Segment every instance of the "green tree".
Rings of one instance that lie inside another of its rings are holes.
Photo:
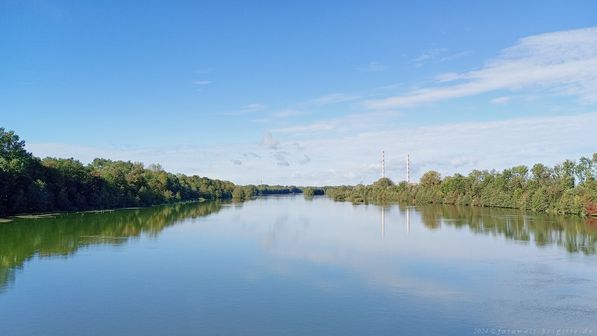
[[[538,181],[544,181],[550,178],[551,176],[551,172],[549,168],[542,164],[539,163],[532,166],[531,171],[534,179]]]
[[[84,210],[144,206],[190,200],[204,199],[230,198],[235,185],[227,181],[214,180],[197,176],[176,175],[165,171],[158,165],[152,165],[145,169],[144,164],[127,161],[115,161],[97,158],[90,164],[86,165],[75,159],[46,158],[42,160],[33,156],[25,150],[25,143],[13,132],[8,132],[0,127],[0,216],[30,212]],[[242,195],[253,195],[253,189],[247,188]]]
[[[379,179],[373,184],[374,187],[383,188],[387,188],[393,186],[394,186],[394,182],[390,179],[386,177],[383,177]]]
[[[425,173],[424,173],[422,177],[420,179],[420,184],[427,187],[431,187],[439,185],[441,182],[441,174],[436,171],[429,171]]]
[[[581,157],[578,163],[575,168],[575,173],[579,183],[585,183],[586,181],[593,180],[593,164],[592,160],[586,157]]]

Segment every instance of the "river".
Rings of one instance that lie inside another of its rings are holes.
[[[597,334],[597,223],[580,218],[544,215],[513,210],[445,206],[353,205],[319,197],[288,196],[260,198],[242,203],[206,202],[97,213],[72,213],[40,218],[21,218],[0,225],[0,335],[351,335],[478,335],[526,333],[538,335]]]

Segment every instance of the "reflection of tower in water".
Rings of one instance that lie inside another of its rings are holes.
[[[382,240],[385,236],[385,208],[383,207],[381,207],[381,234]]]
[[[385,218],[386,216],[385,211],[385,207],[381,206],[380,205],[381,213],[381,238],[384,239],[385,237]],[[407,206],[406,209],[405,216],[406,214],[406,230],[407,234],[410,233],[411,229],[410,210],[411,206]]]
[[[409,207],[407,207],[406,212],[406,225],[407,233],[410,233],[410,211]]]

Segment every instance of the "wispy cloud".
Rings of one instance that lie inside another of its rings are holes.
[[[309,156],[305,154],[304,155],[303,159],[299,161],[300,166],[301,165],[305,165],[311,162],[311,160]]]
[[[414,62],[418,64],[422,64],[429,61],[437,59],[446,53],[449,50],[446,48],[431,48],[433,49],[428,49],[424,51],[417,57],[413,60]]]
[[[490,100],[490,103],[497,105],[504,105],[509,103],[511,99],[511,97],[507,96],[503,96],[495,98],[494,98]]]
[[[459,82],[445,85],[418,89],[403,95],[365,102],[367,107],[375,109],[402,108],[501,90],[508,90],[512,91],[537,88],[548,89],[555,94],[576,96],[586,103],[597,102],[597,34],[597,27],[536,35],[521,39],[512,47],[503,50],[499,56],[490,60],[480,69],[443,77],[445,83],[459,78]]]
[[[365,132],[354,131],[327,136],[315,137],[311,133],[284,142],[266,134],[261,144],[257,143],[236,144],[232,146],[187,146],[156,148],[105,148],[60,144],[27,144],[27,149],[38,156],[75,157],[87,163],[98,157],[138,161],[146,164],[160,163],[166,170],[230,180],[240,183],[258,183],[257,177],[263,176],[265,183],[308,185],[322,185],[370,182],[379,177],[379,149],[386,150],[387,175],[397,181],[404,179],[404,158],[407,153],[411,154],[413,179],[417,179],[425,170],[434,169],[444,174],[465,173],[473,169],[500,169],[519,164],[531,165],[540,162],[551,165],[568,158],[574,159],[594,152],[597,139],[594,127],[597,123],[597,113],[555,117],[520,118],[499,121],[451,123],[424,127],[416,127],[381,130],[376,126]],[[242,169],[233,161],[242,158]]]
[[[268,107],[264,104],[258,103],[251,103],[240,108],[239,112],[244,113],[258,112],[264,110]]]
[[[349,114],[344,116],[322,120],[301,124],[289,125],[272,129],[271,131],[275,133],[281,133],[299,135],[319,133],[332,131],[359,131],[375,129],[383,129],[392,124],[392,119],[396,119],[399,115],[399,112],[388,110],[383,111],[379,111]]]
[[[298,116],[304,114],[304,112],[298,110],[290,109],[284,109],[279,111],[278,111],[271,114],[271,117],[278,118],[286,118]]]
[[[267,105],[259,103],[250,103],[252,104],[248,104],[241,107],[237,110],[228,112],[224,112],[223,114],[229,116],[237,116],[247,114],[264,111],[267,109]]]
[[[469,55],[472,51],[464,51],[452,53],[451,54],[447,48],[435,48],[426,50],[413,60],[417,67],[423,66],[424,64],[432,62],[436,63],[440,63],[444,62]]]
[[[261,145],[269,149],[277,149],[279,144],[279,141],[275,139],[271,133],[267,132],[264,136],[261,142]]]
[[[277,128],[272,130],[273,132],[280,133],[309,133],[325,131],[330,130],[336,128],[336,123],[332,121],[323,121],[321,122],[317,122],[308,124],[296,125],[284,127]]]
[[[448,72],[450,73],[444,73],[437,76],[436,75],[436,80],[439,82],[447,82],[457,80],[462,78],[460,74],[452,72]]]
[[[388,68],[387,66],[377,61],[372,61],[368,63],[366,67],[360,69],[360,70],[370,72],[378,72],[387,70]]]
[[[208,80],[196,80],[198,81],[193,81],[192,84],[200,86],[205,86],[211,84],[212,82]]]
[[[289,167],[290,165],[286,157],[288,154],[287,152],[279,151],[281,152],[277,152],[273,155],[276,160],[276,164],[279,166],[285,167]]]
[[[298,103],[291,107],[281,109],[275,112],[271,113],[266,117],[257,118],[252,120],[255,122],[267,123],[279,119],[294,117],[304,115],[311,114],[313,109],[321,108],[330,105],[339,104],[360,99],[361,97],[357,95],[342,93],[331,93],[326,95]]]
[[[379,177],[378,154],[380,149],[385,149],[389,165],[387,173],[393,180],[400,181],[405,177],[404,158],[410,152],[413,163],[412,177],[416,179],[424,172],[431,169],[437,170],[444,174],[467,173],[473,169],[500,169],[519,164],[531,165],[537,162],[554,164],[568,158],[575,159],[582,155],[589,155],[596,149],[590,145],[597,142],[597,134],[592,131],[593,125],[597,123],[597,113],[557,117],[521,118],[489,122],[473,122],[451,123],[425,127],[405,128],[394,130],[362,132],[352,136],[314,139],[307,139],[302,142],[309,157],[318,159],[313,161],[315,168],[303,171],[302,179],[323,183],[356,183],[360,181],[371,182]]]
[[[357,95],[348,94],[344,93],[331,93],[308,101],[303,105],[314,106],[323,106],[332,104],[336,104],[356,100],[361,97]]]
[[[253,152],[248,152],[243,154],[243,157],[247,158],[260,159],[261,157],[261,156]]]

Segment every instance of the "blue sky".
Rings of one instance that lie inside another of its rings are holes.
[[[241,183],[330,184],[370,182],[379,177],[379,151],[385,149],[389,176],[398,181],[404,178],[404,156],[411,153],[414,177],[431,168],[446,174],[540,162],[551,164],[597,151],[596,123],[597,76],[597,4],[593,1],[491,1],[433,2],[405,4],[394,1],[209,2],[107,1],[96,2],[0,0],[0,126],[17,131],[34,154],[78,158],[86,163],[97,156],[161,164],[170,171],[228,179]]]

